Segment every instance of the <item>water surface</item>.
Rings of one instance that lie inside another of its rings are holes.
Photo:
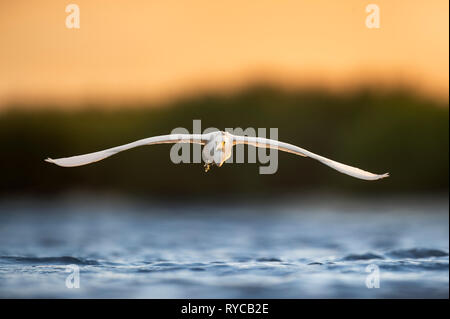
[[[53,202],[26,200],[0,202],[0,297],[37,298],[377,298],[449,298],[449,241],[448,198],[435,199],[395,200],[342,201],[319,197],[312,200],[298,200],[226,204],[217,203],[178,203],[123,201],[108,199],[77,198]],[[70,289],[66,287],[67,264],[80,266],[80,289]],[[367,266],[372,264],[378,266],[380,277],[380,287],[370,289],[366,287]]]

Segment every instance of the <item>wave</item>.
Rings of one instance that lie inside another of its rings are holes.
[[[411,249],[405,249],[395,250],[391,251],[386,254],[390,257],[397,258],[407,258],[416,259],[434,257],[443,257],[448,256],[447,252],[435,249],[417,248],[413,248]]]
[[[70,264],[85,265],[96,265],[100,264],[96,261],[82,258],[78,258],[70,256],[52,257],[37,257],[15,256],[0,256],[0,262],[17,263],[27,264],[42,265],[47,265],[51,264],[64,265]]]
[[[341,259],[344,261],[349,261],[366,260],[379,259],[383,259],[385,258],[381,256],[376,254],[370,253],[367,253],[363,254],[352,254],[348,255]]]
[[[274,257],[264,257],[256,259],[256,261],[261,262],[282,262],[282,260]]]

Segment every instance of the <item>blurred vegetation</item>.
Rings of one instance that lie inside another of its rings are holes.
[[[319,191],[380,194],[391,193],[448,192],[449,172],[449,121],[448,104],[442,105],[402,90],[380,93],[366,89],[349,94],[336,95],[320,91],[289,91],[266,86],[254,86],[231,95],[211,94],[181,99],[168,105],[139,105],[110,110],[92,105],[76,111],[58,111],[50,107],[31,112],[12,106],[0,115],[1,175],[0,196],[28,194],[54,195],[74,190],[78,191],[113,192],[142,195],[152,197],[166,197],[246,194],[261,195],[280,193],[293,194],[304,191]],[[202,119],[202,129],[213,127],[220,129],[242,127],[279,128],[279,139],[297,145],[324,156],[377,173],[391,172],[390,178],[374,182],[362,181],[341,174],[315,161],[280,152],[278,172],[273,175],[259,175],[258,164],[232,164],[204,173],[202,164],[173,164],[169,157],[170,144],[136,148],[91,165],[73,168],[62,168],[42,161],[47,157],[58,158],[101,150],[150,136],[168,134],[173,128],[184,127],[192,131],[192,119]]]

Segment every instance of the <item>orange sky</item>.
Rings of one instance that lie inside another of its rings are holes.
[[[448,101],[449,65],[449,4],[447,0],[375,0],[371,1],[351,0],[339,1],[309,0],[239,0],[174,0],[155,1],[145,0],[74,0],[68,1],[28,0],[0,1],[0,107],[14,101],[36,103],[43,101],[58,101],[62,107],[90,101],[115,103],[132,99],[165,99],[206,89],[230,89],[263,79],[286,85],[302,86],[310,85],[336,89],[348,88],[370,82],[388,85],[401,83],[414,86],[426,94]],[[380,6],[381,29],[368,29],[365,25],[366,13],[365,8],[371,2]],[[65,6],[74,2],[80,6],[81,29],[67,29]]]

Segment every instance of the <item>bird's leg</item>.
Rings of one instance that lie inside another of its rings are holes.
[[[209,163],[205,163],[204,168],[206,173],[207,172],[210,170],[210,164]]]

